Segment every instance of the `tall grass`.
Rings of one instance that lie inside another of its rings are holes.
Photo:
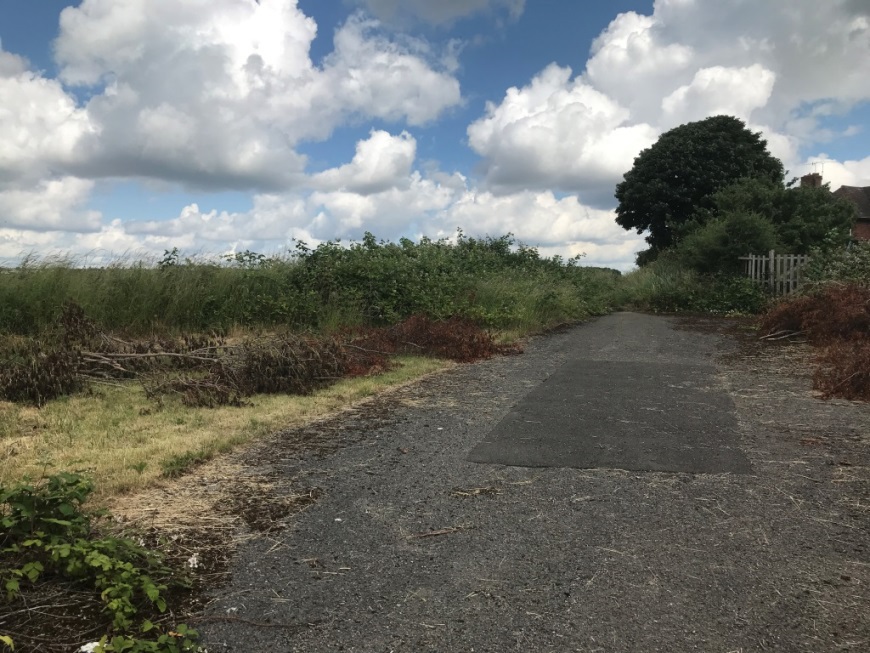
[[[615,277],[607,271],[581,268],[575,261],[541,258],[535,249],[517,245],[510,237],[475,239],[460,235],[455,244],[445,240],[391,243],[378,242],[368,233],[362,242],[345,247],[329,242],[311,250],[302,244],[285,255],[272,258],[248,252],[219,261],[181,259],[175,249],[158,262],[121,260],[105,268],[80,267],[74,259],[28,260],[17,268],[0,272],[0,334],[37,335],[51,328],[66,301],[78,303],[92,320],[107,330],[134,335],[168,331],[226,332],[234,328],[268,328],[277,326],[330,331],[350,326],[392,324],[419,312],[438,319],[456,315],[471,317],[490,327],[526,332],[604,312],[610,307]]]

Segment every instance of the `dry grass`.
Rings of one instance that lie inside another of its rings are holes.
[[[430,358],[400,357],[394,369],[381,375],[348,379],[308,396],[256,395],[246,407],[189,408],[174,400],[166,400],[161,407],[147,398],[139,385],[132,383],[121,387],[101,386],[93,394],[61,398],[49,402],[41,409],[0,402],[0,484],[15,483],[26,476],[37,477],[50,470],[81,470],[92,476],[96,485],[95,501],[101,503],[112,497],[159,485],[168,476],[183,472],[191,466],[281,428],[296,426],[332,413],[384,390],[446,367],[447,363]]]

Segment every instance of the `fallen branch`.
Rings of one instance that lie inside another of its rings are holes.
[[[124,360],[131,360],[147,358],[170,357],[202,361],[212,363],[218,362],[218,359],[209,357],[199,356],[187,353],[167,352],[139,353],[104,353],[83,351],[81,355],[91,357],[96,357],[104,359],[117,361]]]
[[[781,330],[761,337],[758,340],[776,341],[800,335],[804,334],[804,331]]]

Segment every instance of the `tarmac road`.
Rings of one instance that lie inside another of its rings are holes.
[[[621,313],[530,342],[525,354],[457,368],[404,389],[324,426],[348,442],[330,456],[285,457],[281,443],[305,436],[297,430],[277,435],[250,462],[298,491],[317,487],[319,501],[286,521],[288,528],[254,536],[240,548],[229,585],[217,591],[199,627],[209,652],[585,651],[628,652],[870,651],[870,520],[860,498],[870,493],[866,475],[842,483],[845,459],[851,473],[867,461],[862,429],[870,420],[867,405],[823,403],[809,395],[806,379],[771,373],[740,354],[733,339],[716,332],[682,329],[674,318]],[[820,443],[831,437],[830,448],[806,446],[807,432]]]

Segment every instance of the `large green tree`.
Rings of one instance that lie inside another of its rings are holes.
[[[650,250],[639,255],[639,263],[652,261],[659,252],[676,244],[700,210],[713,209],[712,197],[718,191],[744,178],[761,178],[782,184],[784,173],[782,163],[770,154],[761,135],[748,129],[744,122],[734,117],[720,115],[680,126],[664,133],[654,145],[642,151],[616,188],[617,208],[617,223],[627,230],[635,230],[640,234],[646,232]]]

